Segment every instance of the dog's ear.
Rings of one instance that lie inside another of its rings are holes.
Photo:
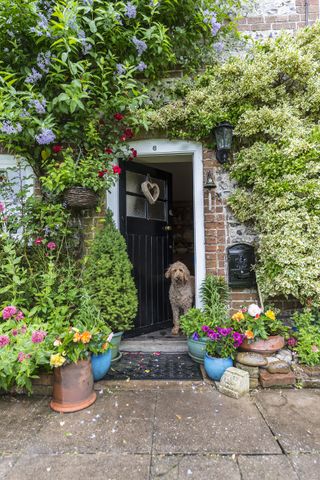
[[[184,265],[183,266],[183,272],[184,278],[184,282],[187,283],[190,281],[190,272],[188,268]]]
[[[165,273],[165,278],[169,279],[171,276],[172,270],[172,266],[171,264]]]

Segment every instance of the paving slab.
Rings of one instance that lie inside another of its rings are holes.
[[[278,391],[280,390],[261,392],[255,394],[254,398],[268,424],[277,438],[286,453],[296,453],[300,452],[309,453],[316,453],[320,452],[320,391],[307,389],[303,390],[292,390]]]
[[[320,476],[320,454],[301,454],[299,455],[290,455],[290,459],[293,465],[301,480],[319,480]]]
[[[40,430],[36,438],[29,442],[28,453],[33,454],[90,453],[104,452],[109,453],[147,453],[151,453],[153,421],[156,397],[156,393],[152,391],[137,392],[131,391],[118,392],[114,394],[106,392],[98,395],[97,401],[90,408],[76,413],[64,414],[53,413],[49,415],[47,421]]]
[[[37,433],[45,422],[47,416],[50,411],[48,407],[48,399],[44,398],[38,399],[21,396],[14,397],[9,395],[0,396],[0,453],[15,453],[24,451],[31,440]]]
[[[249,455],[247,456],[239,456],[238,461],[242,480],[300,480],[296,473],[289,460],[285,455]]]
[[[0,456],[0,479],[4,479],[6,478],[6,474],[12,470],[12,469],[17,461],[18,461],[18,456],[6,455],[4,456]]]
[[[124,454],[120,455],[112,454],[99,453],[95,454],[75,454],[48,456],[39,455],[35,456],[23,456],[19,460],[11,469],[6,472],[5,480],[51,480],[64,479],[87,480],[91,478],[97,480],[120,480],[130,478],[130,480],[149,480],[149,475],[150,459],[149,455],[136,455]]]
[[[215,455],[174,455],[170,456],[164,455],[155,455],[152,459],[150,480],[184,480],[188,479],[205,480],[221,480],[225,479],[232,480],[241,480],[239,469],[235,460],[230,457]]]
[[[221,394],[216,390],[200,392],[188,392],[181,390],[158,392],[158,399],[156,409],[154,433],[154,453],[219,453],[223,454],[244,453],[281,453],[281,450],[254,403],[247,397],[236,400]]]

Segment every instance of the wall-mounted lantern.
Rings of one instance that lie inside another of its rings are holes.
[[[223,164],[227,162],[229,153],[231,149],[232,145],[233,132],[233,128],[231,124],[227,122],[222,122],[217,125],[214,129],[214,133],[216,142],[216,157],[219,163]]]
[[[209,205],[208,207],[210,212],[212,209],[212,190],[216,188],[216,185],[214,181],[213,175],[211,171],[208,171],[205,186],[204,184],[204,188],[208,191],[208,196]]]

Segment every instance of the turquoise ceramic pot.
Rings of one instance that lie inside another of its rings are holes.
[[[123,332],[117,332],[119,333],[114,333],[113,337],[110,343],[111,343],[112,347],[112,362],[118,361],[121,357],[121,354],[119,350],[120,346],[120,343],[122,338]]]
[[[221,378],[226,369],[233,366],[233,361],[231,357],[225,358],[217,358],[209,356],[206,352],[204,360],[204,367],[207,374],[209,378],[215,381],[220,381]]]
[[[191,336],[188,339],[188,351],[189,355],[192,359],[198,363],[204,363],[204,359],[206,351],[206,344],[209,339],[208,337],[203,338],[199,338],[199,340],[193,340]]]
[[[110,347],[109,350],[105,353],[100,354],[91,356],[92,370],[94,381],[97,381],[103,379],[109,370],[111,365],[112,354],[112,350]]]

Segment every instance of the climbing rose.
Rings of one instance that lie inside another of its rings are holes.
[[[56,145],[52,147],[52,149],[54,153],[58,153],[62,151],[63,149],[64,148],[60,145]]]
[[[113,172],[113,173],[117,174],[121,174],[121,169],[118,165],[114,165],[112,166]]]
[[[99,178],[103,178],[106,172],[105,169],[104,171],[100,171],[98,172],[98,176]]]
[[[114,114],[114,116],[115,120],[120,121],[125,117],[120,113],[118,113]]]
[[[132,138],[133,136],[133,130],[130,128],[126,128],[124,134],[125,134],[127,138]]]
[[[127,138],[125,134],[124,134],[120,136],[120,140],[122,141],[126,141]]]
[[[47,244],[47,248],[52,251],[53,250],[57,249],[56,248],[56,244],[54,242],[50,242]]]
[[[6,320],[17,314],[17,308],[14,306],[8,306],[4,308],[2,314],[3,319]]]
[[[133,148],[130,149],[132,153],[132,155],[135,159],[137,156],[137,150]]]
[[[9,344],[10,342],[10,340],[8,336],[6,335],[0,335],[0,348],[2,348]]]
[[[107,154],[112,154],[113,152],[114,151],[110,148],[105,148],[105,151],[103,151]]]
[[[43,238],[39,237],[37,237],[34,242],[37,246],[38,245],[42,244],[43,240]]]

